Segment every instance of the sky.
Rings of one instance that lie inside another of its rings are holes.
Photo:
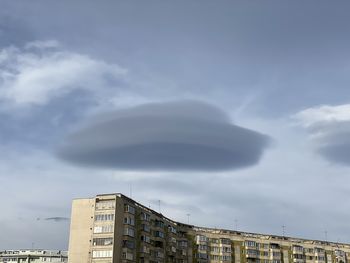
[[[282,235],[285,225],[285,234],[289,236],[349,243],[350,194],[350,66],[349,1],[262,1],[181,1],[24,1],[0,0],[0,182],[1,188],[0,249],[38,248],[53,249],[68,249],[70,211],[72,199],[90,197],[104,193],[123,193],[177,221],[203,226]]]

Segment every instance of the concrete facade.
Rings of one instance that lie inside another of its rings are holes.
[[[91,262],[90,256],[91,242],[91,237],[93,224],[94,206],[95,204],[94,199],[77,199],[73,201],[72,206],[71,218],[70,231],[68,256],[71,262]]]
[[[74,200],[73,203],[69,250],[69,263],[125,263],[129,262],[146,263],[207,263],[211,262],[258,263],[350,263],[350,245],[330,242],[252,233],[219,229],[204,228],[176,222],[148,208],[121,194],[104,194],[91,198]]]

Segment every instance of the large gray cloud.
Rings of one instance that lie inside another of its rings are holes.
[[[267,136],[254,131],[231,124],[228,117],[220,109],[202,102],[188,101],[180,101],[164,103],[151,103],[99,116],[79,130],[68,137],[64,144],[60,146],[58,153],[62,159],[81,165],[137,170],[224,170],[244,167],[256,164],[259,160],[268,144],[269,140]]]

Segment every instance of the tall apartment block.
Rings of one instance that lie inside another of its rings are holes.
[[[152,210],[121,194],[102,194],[93,198],[73,200],[68,259],[70,263],[195,263],[208,263],[212,262],[237,263],[350,263],[350,245],[331,242],[243,232],[206,228],[176,222]]]

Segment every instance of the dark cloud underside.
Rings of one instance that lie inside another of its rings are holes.
[[[256,132],[230,124],[224,113],[212,106],[202,103],[190,101],[182,102],[160,103],[149,104],[100,116],[84,128],[71,135],[59,150],[59,156],[63,159],[80,165],[137,170],[201,170],[205,171],[235,169],[256,164],[259,160],[269,141],[268,137]]]

